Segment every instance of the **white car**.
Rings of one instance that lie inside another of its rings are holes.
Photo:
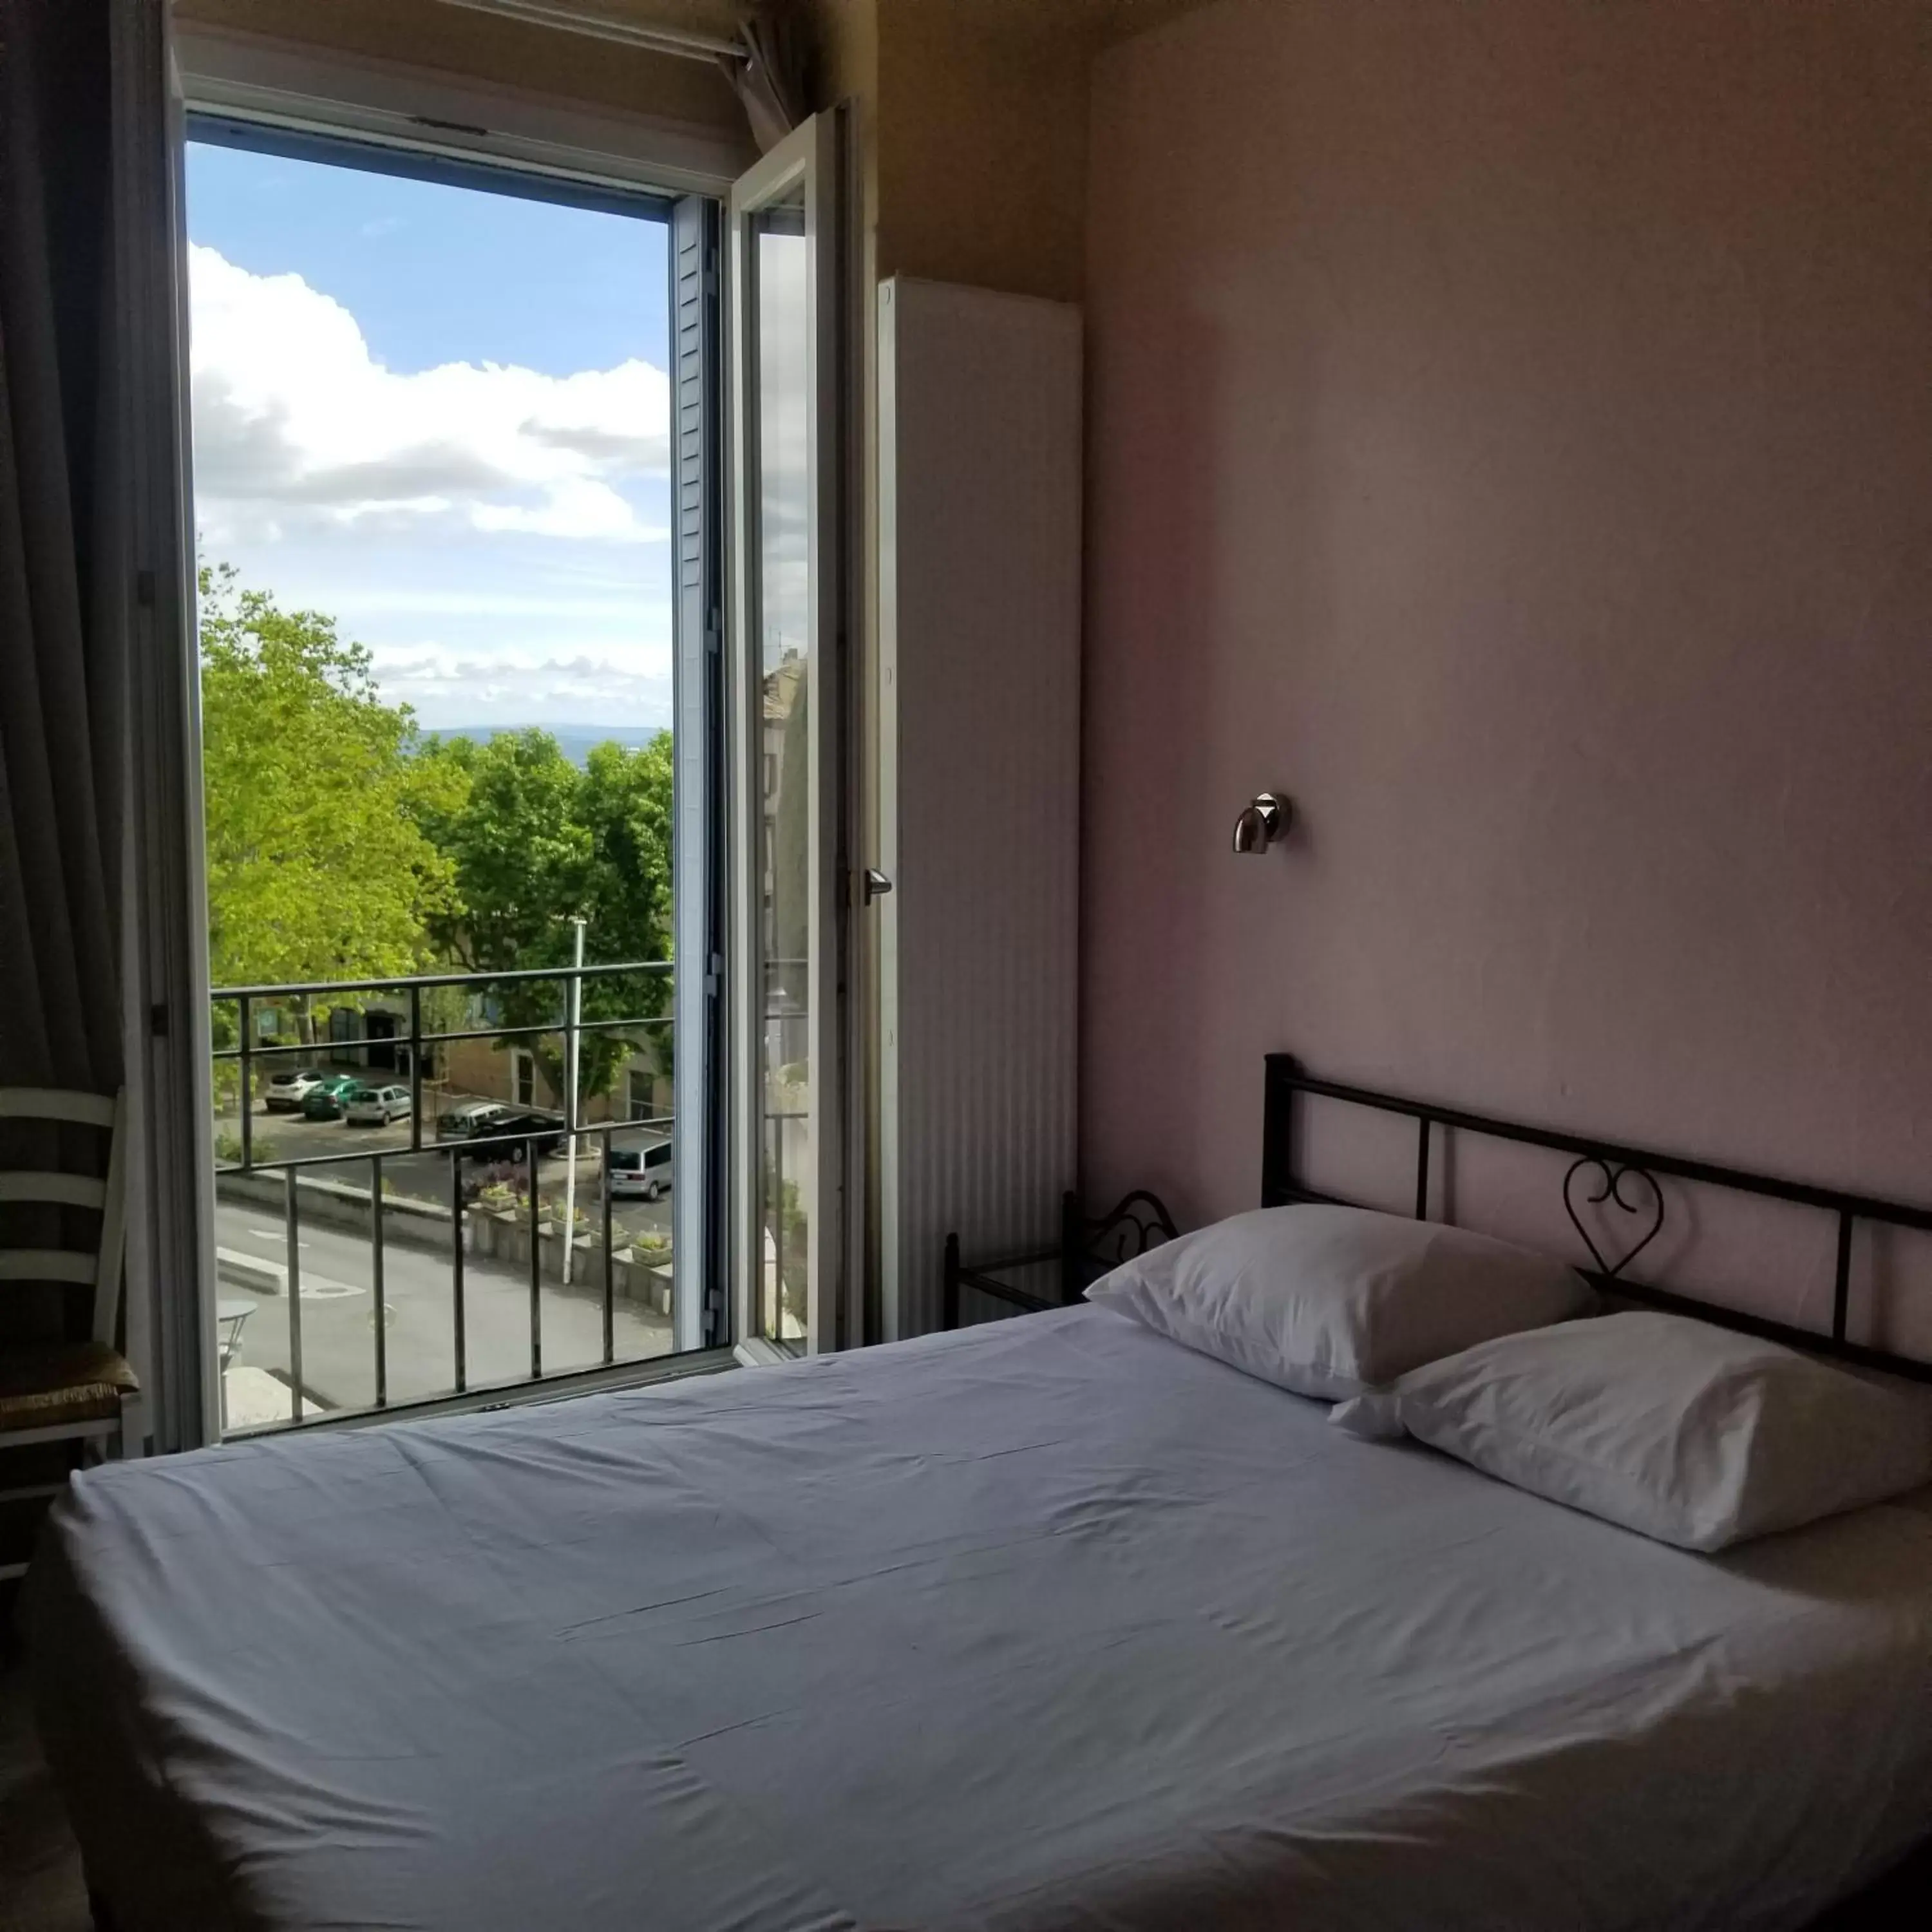
[[[316,1088],[326,1076],[316,1069],[304,1069],[277,1072],[270,1080],[265,1097],[266,1107],[272,1111],[298,1111],[308,1094]]]
[[[670,1186],[672,1180],[673,1142],[667,1140],[643,1147],[611,1148],[608,1155],[610,1197],[614,1198],[638,1198],[654,1202]]]
[[[345,1120],[350,1124],[388,1126],[393,1119],[409,1116],[413,1108],[410,1088],[397,1084],[377,1087],[362,1086],[348,1098],[345,1108]]]

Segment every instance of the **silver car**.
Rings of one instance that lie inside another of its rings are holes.
[[[350,1124],[386,1126],[394,1119],[408,1116],[413,1111],[410,1089],[398,1084],[377,1087],[362,1086],[348,1098],[345,1108],[345,1120]]]

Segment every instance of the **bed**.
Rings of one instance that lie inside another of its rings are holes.
[[[1424,1449],[1360,1442],[1329,1425],[1325,1409],[1097,1308],[1070,1307],[848,1356],[536,1408],[245,1445],[90,1472],[59,1508],[28,1602],[43,1729],[98,1891],[119,1928],[988,1928],[1801,1927],[1932,1832],[1932,1515],[1917,1502],[1870,1508],[1712,1558],[1672,1549],[1528,1495]],[[1293,1185],[1275,1120],[1267,1190]]]

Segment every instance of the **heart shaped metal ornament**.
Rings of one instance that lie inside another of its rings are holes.
[[[1605,1277],[1614,1279],[1655,1238],[1663,1226],[1666,1211],[1661,1189],[1653,1175],[1640,1166],[1616,1166],[1596,1156],[1584,1156],[1574,1162],[1565,1175],[1562,1190],[1566,1212]],[[1627,1198],[1623,1189],[1625,1180],[1640,1181],[1649,1192],[1652,1217],[1647,1230],[1612,1264],[1606,1258],[1579,1210],[1571,1190],[1580,1174],[1592,1170],[1600,1178],[1601,1186],[1582,1196],[1584,1204],[1597,1207],[1609,1203],[1629,1214],[1640,1214],[1644,1204],[1641,1198]]]

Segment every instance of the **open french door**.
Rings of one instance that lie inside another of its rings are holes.
[[[732,730],[733,1276],[740,1356],[761,1361],[841,1346],[845,1070],[844,1048],[844,557],[841,464],[844,452],[838,125],[829,112],[804,122],[736,184],[729,200],[728,226],[730,586],[728,680]]]

